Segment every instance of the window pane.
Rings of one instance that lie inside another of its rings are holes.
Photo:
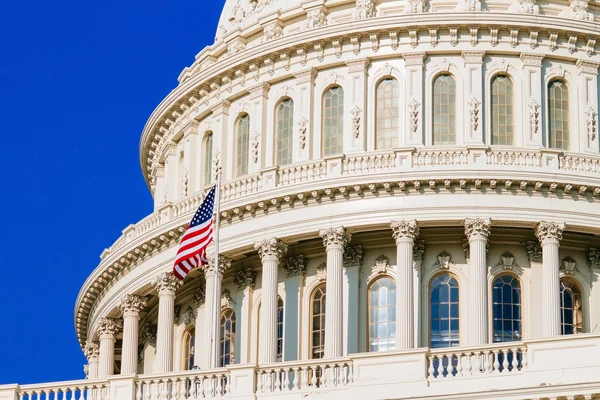
[[[390,350],[395,349],[396,323],[395,324],[396,314],[395,294],[396,286],[393,279],[386,277],[381,277],[371,284],[368,290],[369,294],[369,307],[368,311],[369,317],[369,351],[373,352]]]
[[[443,74],[436,78],[433,85],[433,128],[434,132],[433,145],[446,144],[456,144],[455,112],[456,92],[456,86],[454,78],[448,74]]]
[[[548,110],[549,132],[549,147],[566,150],[569,150],[569,118],[568,89],[566,83],[560,80],[553,80],[548,85]]]
[[[398,82],[394,79],[389,78],[384,80],[377,86],[376,109],[376,149],[389,149],[398,147],[399,143],[398,137],[399,133],[399,106],[398,108],[399,91]]]
[[[220,327],[220,367],[223,367],[229,364],[233,364],[235,359],[234,353],[235,345],[235,322],[236,320],[234,311],[231,309],[227,309],[222,313]]]
[[[434,348],[445,347],[453,347],[459,345],[459,312],[458,283],[455,278],[448,274],[441,274],[433,279],[430,286],[430,347]]]
[[[247,174],[248,170],[249,134],[249,117],[246,113],[238,120],[236,129],[235,152],[235,176],[239,176]]]
[[[312,340],[311,347],[311,358],[315,359],[322,358],[324,354],[324,344],[325,322],[325,302],[326,298],[325,293],[325,285],[320,285],[313,293],[312,301],[313,305],[312,309],[313,311],[312,317],[311,336]]]
[[[493,324],[494,328],[493,337],[493,342],[500,342],[517,341],[522,339],[521,330],[520,307],[521,309],[520,298],[520,293],[521,289],[519,281],[515,277],[508,275],[503,275],[495,279],[493,283]]]
[[[561,279],[560,284],[561,319],[561,331],[563,335],[579,333],[583,333],[583,314],[581,300],[581,292],[577,284],[570,280],[566,279]]]
[[[286,99],[279,103],[276,113],[276,165],[284,165],[292,163],[293,117],[293,109],[294,105],[292,99]]]
[[[513,98],[513,85],[511,79],[507,76],[499,75],[492,80],[491,87],[491,110],[492,144],[499,145],[514,145],[514,122],[512,110]]]
[[[331,87],[325,94],[323,100],[323,156],[338,154],[342,153],[343,149],[343,96],[344,96],[342,87]]]
[[[203,167],[204,177],[204,185],[208,185],[212,183],[212,158],[213,138],[212,133],[208,133],[205,139],[204,144],[204,163]]]

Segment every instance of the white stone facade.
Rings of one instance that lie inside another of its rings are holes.
[[[78,338],[88,360],[86,381],[26,386],[0,386],[0,399],[34,399],[36,393],[85,395],[96,399],[298,398],[549,399],[600,399],[600,237],[600,145],[598,137],[598,56],[595,52],[598,5],[586,2],[402,0],[226,0],[216,38],[179,77],[179,86],[154,110],[141,136],[140,155],[141,167],[155,202],[154,213],[126,228],[85,283],[77,299],[75,321]],[[217,173],[222,173],[220,259],[179,282],[170,273],[179,238]],[[502,84],[511,86],[508,92],[497,92]]]

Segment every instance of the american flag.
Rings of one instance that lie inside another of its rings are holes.
[[[174,275],[182,281],[190,270],[204,264],[208,263],[206,256],[206,249],[213,239],[213,226],[212,222],[215,197],[215,186],[213,186],[194,215],[183,236],[180,243],[173,269]]]

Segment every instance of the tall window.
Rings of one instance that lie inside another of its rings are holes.
[[[582,313],[581,291],[578,285],[574,282],[572,280],[563,278],[560,282],[560,295],[561,317],[561,333],[564,335],[583,333],[583,311]]]
[[[250,120],[248,115],[245,114],[238,119],[236,127],[235,150],[235,176],[239,176],[247,174],[248,170],[249,134],[249,124]]]
[[[377,88],[376,119],[376,149],[389,149],[398,147],[399,143],[398,137],[399,131],[399,88],[398,81],[389,77],[380,82]]]
[[[220,359],[219,366],[222,367],[235,362],[235,341],[236,319],[234,311],[231,309],[227,309],[221,314],[220,331]]]
[[[514,145],[513,91],[513,85],[512,81],[508,76],[502,75],[498,75],[492,80],[491,87],[491,109],[492,145]]]
[[[396,346],[396,285],[393,279],[387,277],[383,277],[378,279],[370,285],[368,292],[369,306],[369,351],[373,352],[393,350]]]
[[[320,285],[313,293],[312,299],[311,326],[311,359],[318,359],[323,358],[324,354],[325,328],[325,300],[326,298],[325,285]]]
[[[284,304],[282,299],[278,296],[278,309],[277,313],[278,317],[277,326],[277,361],[283,361],[283,348],[284,326]]]
[[[208,132],[204,140],[203,153],[204,153],[203,170],[204,175],[203,184],[208,185],[212,183],[213,176],[212,173],[212,157],[213,139],[212,132]]]
[[[336,86],[329,89],[325,94],[323,100],[323,154],[324,156],[342,153],[343,149],[343,127],[344,99],[343,88]]]
[[[281,101],[277,107],[276,114],[276,165],[284,165],[292,163],[293,118],[294,104],[290,98],[285,100]]]
[[[192,328],[185,332],[184,337],[184,366],[186,370],[190,370],[194,367],[195,339],[195,330],[196,329]]]
[[[433,126],[434,132],[433,145],[456,144],[456,84],[454,78],[448,74],[442,74],[435,79],[433,86]]]
[[[521,288],[520,283],[517,278],[510,275],[503,275],[496,278],[493,282],[493,342],[500,342],[518,341],[522,339],[521,330]]]
[[[430,288],[430,348],[454,347],[459,345],[459,288],[458,283],[452,275],[448,274],[440,274],[431,281]]]
[[[549,133],[549,147],[552,148],[567,150],[569,149],[569,112],[568,89],[566,83],[560,80],[551,80],[548,85],[548,111]]]

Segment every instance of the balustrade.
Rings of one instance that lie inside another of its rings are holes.
[[[229,393],[230,375],[227,370],[221,369],[208,372],[190,371],[176,375],[149,377],[140,377],[136,384],[136,400],[175,400],[210,399],[221,398]]]
[[[92,381],[82,380],[84,381],[61,382],[50,384],[23,385],[17,391],[19,400],[110,400],[109,384],[105,381]]]
[[[279,167],[278,173],[279,179],[278,186],[283,186],[313,181],[325,178],[327,174],[326,162],[322,161],[317,161],[315,162],[311,162],[304,164],[293,165],[289,166]]]
[[[384,172],[392,171],[396,169],[396,156],[392,151],[387,153],[375,154],[369,154],[358,156],[346,157],[343,162],[343,173],[351,175],[356,174],[360,174]]]

